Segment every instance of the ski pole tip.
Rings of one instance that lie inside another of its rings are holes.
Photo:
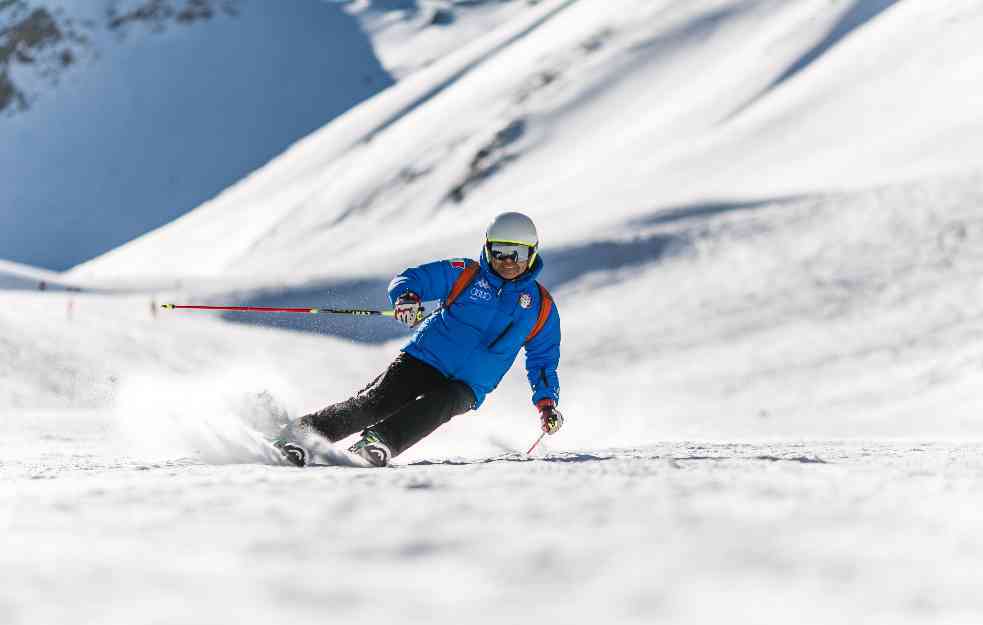
[[[526,453],[527,456],[531,455],[532,453],[537,447],[543,439],[547,433],[543,432],[537,439],[529,449]]]
[[[175,304],[163,304],[162,303],[161,308],[166,309],[174,309]]]

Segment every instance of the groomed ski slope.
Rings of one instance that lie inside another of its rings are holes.
[[[350,469],[305,470],[257,465],[206,465],[182,460],[156,461],[119,457],[119,448],[107,448],[103,427],[79,417],[66,426],[62,416],[40,416],[4,435],[3,497],[18,504],[0,509],[6,539],[0,606],[6,623],[246,623],[387,620],[414,623],[496,623],[528,620],[697,623],[970,623],[983,611],[978,591],[980,508],[971,501],[979,489],[980,445],[853,443],[674,444],[561,454],[530,462],[507,456],[490,462],[454,461],[388,470]],[[45,440],[44,462],[14,443]],[[54,425],[61,434],[47,440]]]
[[[713,621],[825,623],[835,619],[882,623],[974,622],[983,610],[977,598],[979,457],[979,319],[980,225],[978,183],[956,178],[943,187],[814,200],[672,221],[659,236],[693,236],[694,246],[647,269],[593,274],[557,291],[566,308],[563,406],[569,423],[528,462],[521,453],[537,435],[521,371],[514,371],[482,411],[457,418],[385,470],[340,467],[304,470],[270,465],[249,431],[347,395],[384,366],[400,343],[366,346],[334,338],[235,325],[208,318],[150,317],[146,297],[76,296],[73,319],[66,319],[63,294],[7,294],[0,322],[5,404],[0,435],[5,584],[0,593],[6,622],[148,623],[166,621],[262,623],[281,617],[308,624],[330,618],[399,618],[407,622],[498,622],[523,618],[689,623]],[[616,299],[626,314],[648,321],[639,344],[625,342],[617,328],[597,321]],[[671,292],[676,296],[655,301],[647,294]],[[631,280],[633,292],[611,278]]]
[[[415,92],[400,84],[310,137],[260,172],[188,216],[65,276],[95,284],[190,284],[184,292],[109,295],[3,292],[0,313],[0,524],[6,537],[0,617],[10,623],[299,622],[382,618],[411,622],[508,622],[526,619],[626,622],[965,623],[983,616],[977,591],[980,458],[982,220],[978,108],[983,60],[974,46],[983,13],[971,3],[867,2],[625,2],[624,11],[584,0],[537,5],[543,22],[530,30],[531,10],[473,46],[510,42],[474,63],[447,56],[441,79],[420,69]],[[480,412],[458,417],[384,471],[341,467],[306,470],[268,465],[251,432],[349,395],[385,366],[405,338],[375,343],[231,324],[209,316],[150,313],[151,299],[241,297],[270,284],[299,288],[355,278],[382,280],[403,265],[441,256],[476,255],[486,219],[504,208],[527,210],[542,225],[548,280],[563,317],[562,405],[568,424],[530,460],[521,455],[538,434],[520,361]],[[249,220],[264,209],[277,222]]]

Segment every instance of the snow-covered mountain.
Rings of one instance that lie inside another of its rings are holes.
[[[615,13],[604,3],[554,1],[534,9],[364,103],[307,138],[267,167],[181,219],[72,271],[73,278],[191,284],[208,280],[211,301],[385,305],[384,286],[394,271],[430,258],[477,255],[483,225],[501,209],[522,209],[538,220],[544,239],[545,283],[557,292],[564,317],[564,375],[583,409],[635,414],[650,396],[676,398],[659,412],[675,433],[709,423],[709,432],[898,431],[880,416],[912,409],[893,389],[918,383],[958,354],[946,341],[932,357],[915,346],[936,327],[957,327],[970,334],[971,284],[943,268],[971,251],[954,233],[972,233],[979,198],[981,64],[976,38],[983,27],[983,12],[962,5],[872,1],[640,3]],[[843,384],[830,365],[885,348],[894,351],[899,379],[880,371],[871,389]],[[395,337],[389,329],[302,319],[311,328],[374,342]],[[967,428],[968,403],[929,425],[909,414],[911,432]],[[895,306],[927,307],[938,312],[897,323]],[[974,374],[952,363],[946,382],[961,385]],[[745,416],[718,420],[723,404]],[[778,411],[792,423],[758,418]],[[521,383],[512,396],[521,406]],[[693,331],[692,343],[676,342]]]
[[[919,400],[964,388],[975,372],[958,366],[975,307],[973,274],[956,272],[950,266],[976,267],[972,247],[980,187],[980,58],[975,43],[983,13],[959,4],[931,7],[914,1],[633,3],[630,11],[612,13],[599,3],[555,0],[526,7],[497,29],[414,73],[309,136],[268,165],[185,216],[65,275],[75,284],[182,291],[166,296],[207,302],[385,306],[384,285],[395,270],[436,257],[475,256],[489,216],[505,209],[524,209],[541,224],[547,268],[542,279],[557,295],[564,320],[564,378],[573,390],[564,397],[588,412],[604,407],[631,419],[650,396],[674,398],[647,435],[675,432],[916,432],[976,430],[964,419],[973,406],[958,404],[943,419],[920,423],[908,398],[893,389],[925,386]],[[307,328],[378,344],[389,355],[401,331],[382,324],[305,317]],[[890,349],[893,364],[864,385],[842,386],[860,356]],[[502,411],[515,412],[527,401],[519,378],[504,385]],[[252,318],[262,324],[293,325],[292,318]],[[952,340],[922,344],[943,327]],[[934,311],[899,319],[901,308]],[[722,405],[744,416],[717,419]],[[584,441],[604,435],[597,422]],[[379,10],[364,4],[346,7],[354,12]],[[884,415],[907,418],[904,428]]]
[[[979,13],[957,3],[940,6],[908,1],[798,2],[639,3],[619,12],[599,2],[542,2],[530,13],[421,71],[316,132],[267,167],[180,220],[77,269],[78,276],[160,275],[185,277],[228,275],[382,275],[418,257],[436,253],[473,254],[480,230],[495,211],[518,207],[543,220],[553,249],[591,239],[631,234],[637,217],[716,200],[756,200],[863,189],[979,169],[978,131],[983,88],[977,80]],[[327,247],[345,253],[326,264],[322,251]],[[550,223],[564,224],[550,236]]]
[[[519,2],[448,6],[419,3],[345,3],[305,0],[283,4],[250,0],[16,0],[0,4],[0,214],[0,257],[60,270],[94,257],[189,211],[271,159],[295,141],[394,82],[392,70],[402,76],[440,56],[475,29],[497,23],[526,8]],[[414,51],[399,50],[400,63],[393,59],[393,33]],[[369,25],[377,35],[377,43],[365,32]]]
[[[539,1],[519,0],[340,0],[346,10],[359,19],[384,67],[395,79],[402,79],[422,68],[429,66],[468,42],[485,34],[533,7]]]
[[[394,82],[380,64],[356,20],[336,5],[318,2],[271,3],[252,0],[207,0],[129,1],[105,0],[24,2],[3,3],[3,39],[0,138],[0,257],[61,270],[104,252],[180,216],[271,159],[294,141]]]
[[[304,138],[273,161],[184,216],[59,277],[68,284],[131,289],[128,294],[0,292],[0,503],[0,523],[9,538],[0,608],[16,622],[322,622],[326,617],[419,622],[509,622],[530,618],[634,622],[977,623],[983,613],[977,594],[980,450],[983,205],[983,6],[971,1],[873,0],[542,0],[534,4],[478,3],[476,20],[502,18],[496,27],[430,63],[408,58],[408,36],[443,47],[416,28],[468,3],[351,2],[335,5],[362,22],[385,71],[401,79]],[[384,471],[332,468],[302,472],[272,466],[251,431],[345,398],[384,368],[406,339],[391,320],[359,319],[359,330],[324,324],[320,334],[278,331],[279,316],[253,328],[198,313],[159,312],[161,301],[385,305],[383,287],[395,270],[435,258],[476,255],[489,217],[513,208],[530,213],[541,227],[547,284],[562,316],[561,405],[567,424],[529,459],[524,453],[539,431],[520,360],[479,412],[457,417]],[[31,281],[39,276],[21,265],[6,268]]]

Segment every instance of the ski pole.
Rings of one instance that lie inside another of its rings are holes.
[[[362,316],[376,316],[395,317],[395,310],[347,309],[323,308],[318,307],[298,308],[290,308],[247,306],[224,306],[190,305],[162,304],[162,308],[169,310],[185,309],[190,310],[232,311],[247,312],[278,313],[321,314],[332,314]],[[421,308],[418,314],[418,319],[422,320],[425,311]]]
[[[545,436],[547,432],[543,432],[527,452],[527,455],[530,455],[533,451],[539,444]]]

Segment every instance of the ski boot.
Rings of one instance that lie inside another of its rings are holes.
[[[370,430],[366,430],[363,434],[362,438],[352,445],[348,450],[364,459],[374,466],[379,467],[383,467],[387,466],[392,455],[391,450],[382,438],[377,434]]]
[[[304,447],[297,443],[289,441],[283,438],[277,438],[271,443],[275,448],[279,450],[283,458],[289,463],[298,467],[302,467],[306,466],[309,454]]]

